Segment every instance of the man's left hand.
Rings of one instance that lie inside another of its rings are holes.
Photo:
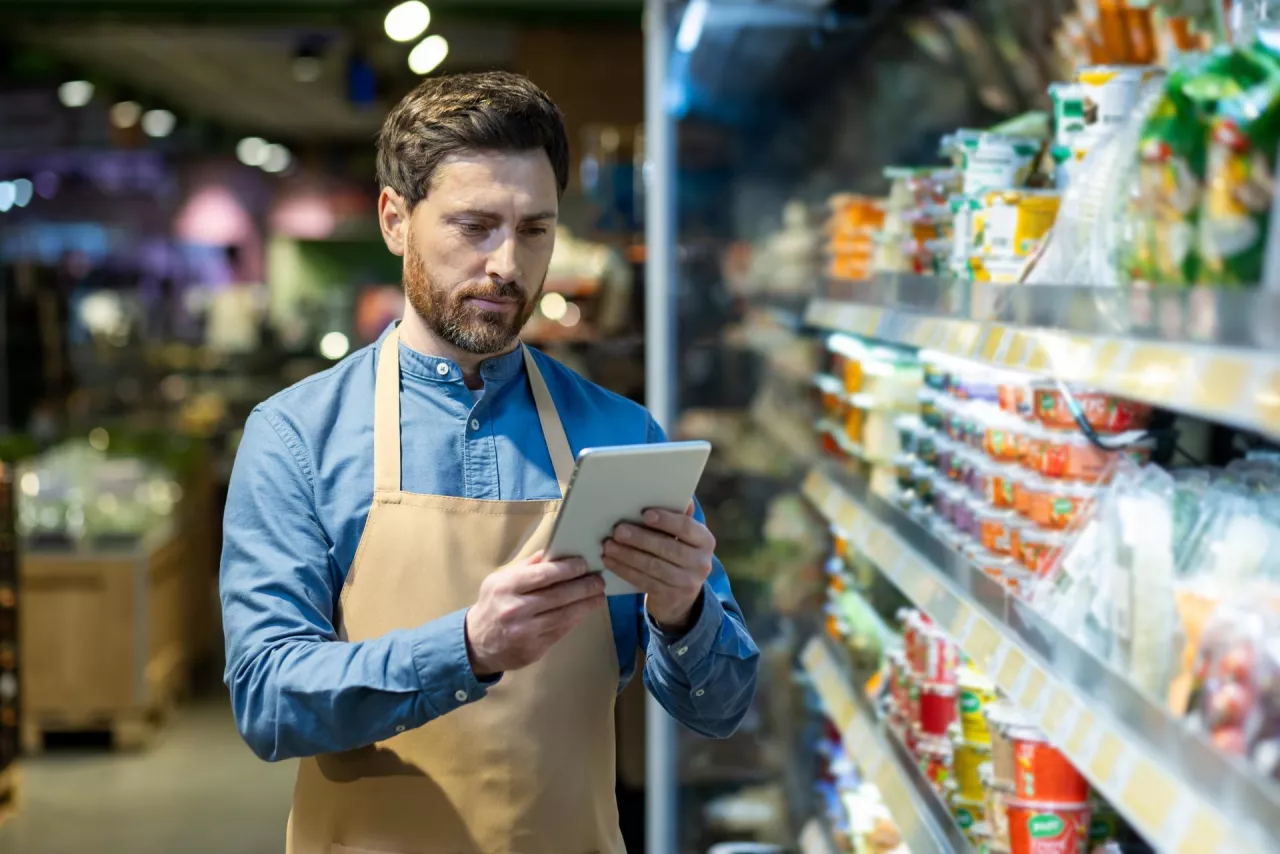
[[[622,523],[615,527],[612,537],[605,541],[603,551],[604,565],[611,571],[646,595],[646,609],[661,630],[670,634],[683,635],[692,627],[695,607],[712,568],[716,540],[707,527],[693,517],[692,502],[684,514],[663,510],[647,510],[644,515],[644,526]]]

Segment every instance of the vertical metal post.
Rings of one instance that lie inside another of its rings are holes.
[[[669,55],[672,43],[666,0],[645,0],[645,116],[646,171],[645,219],[646,257],[645,267],[646,323],[645,359],[647,407],[660,426],[669,432],[674,422],[676,397],[674,292],[676,272],[675,124],[665,105]],[[675,723],[650,694],[646,698],[646,854],[675,854],[678,849],[678,806]]]

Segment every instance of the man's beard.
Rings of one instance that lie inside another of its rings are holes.
[[[413,243],[408,243],[403,285],[409,303],[433,333],[446,343],[464,352],[482,356],[501,353],[509,349],[532,314],[542,290],[543,282],[530,300],[516,282],[468,285],[451,292],[439,286],[431,277]],[[486,311],[467,301],[474,298],[512,300],[516,305],[513,313]]]

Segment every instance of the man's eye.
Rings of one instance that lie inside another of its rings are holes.
[[[474,235],[478,235],[483,233],[487,230],[484,226],[477,223],[461,223],[460,228],[465,234]]]
[[[548,230],[547,228],[538,226],[539,227],[531,227],[526,229],[526,234],[533,236],[541,236],[546,234]]]

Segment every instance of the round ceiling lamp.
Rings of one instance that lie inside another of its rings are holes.
[[[80,108],[86,106],[92,99],[95,89],[91,82],[83,80],[66,81],[58,87],[58,98],[63,105],[69,108]]]
[[[436,34],[426,38],[412,49],[408,58],[409,67],[415,74],[426,75],[438,67],[444,60],[448,53],[448,42],[443,36]]]
[[[397,5],[388,12],[384,21],[384,28],[388,37],[397,42],[406,42],[417,38],[428,28],[431,18],[429,8],[419,0],[408,0]]]

